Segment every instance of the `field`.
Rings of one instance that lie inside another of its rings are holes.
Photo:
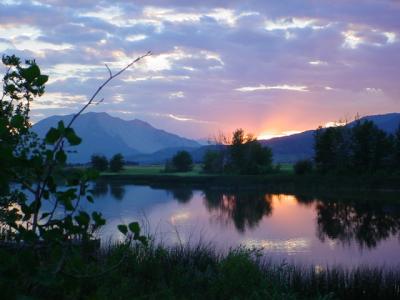
[[[203,176],[207,174],[202,173],[201,166],[199,164],[194,166],[193,170],[189,172],[164,172],[164,165],[148,165],[142,166],[144,165],[132,166],[125,166],[123,170],[117,173],[107,172],[103,172],[102,175],[144,175],[149,176],[147,175],[158,176],[172,175],[181,176]]]
[[[196,164],[191,172],[164,172],[164,165],[149,165],[125,166],[123,170],[117,173],[109,172],[103,172],[102,175],[132,175],[137,176],[142,175],[163,176],[170,175],[191,177],[196,176],[209,176],[210,174],[203,173],[201,164]],[[293,173],[293,165],[289,163],[279,164],[280,173],[288,174]]]

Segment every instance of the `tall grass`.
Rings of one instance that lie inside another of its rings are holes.
[[[400,270],[377,268],[361,267],[353,269],[347,269],[340,267],[321,268],[300,266],[283,263],[279,264],[260,255],[258,251],[241,248],[231,249],[226,255],[218,251],[210,244],[199,243],[195,246],[179,246],[169,247],[153,243],[147,248],[135,246],[131,248],[127,257],[121,268],[103,278],[101,284],[96,287],[96,299],[131,299],[135,297],[146,299],[400,299]],[[119,245],[112,245],[100,255],[101,259],[110,259],[118,253]]]
[[[29,295],[31,299],[400,299],[400,270],[362,267],[348,270],[340,267],[320,268],[299,266],[274,262],[260,255],[258,251],[241,248],[232,249],[226,253],[218,251],[210,244],[199,243],[196,247],[184,245],[169,247],[151,242],[147,247],[135,245],[128,248],[121,244],[110,244],[86,260],[85,265],[78,275],[70,276],[76,266],[74,261],[68,262],[63,273],[56,280],[37,283],[33,289],[22,282],[24,278],[16,278],[8,288],[12,288],[15,295]],[[8,295],[1,282],[4,278],[0,277],[0,285],[4,295]]]

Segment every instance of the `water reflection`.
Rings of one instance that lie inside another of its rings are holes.
[[[384,201],[366,201],[362,202],[332,201],[326,200],[324,201],[317,201],[316,207],[317,213],[317,228],[318,236],[323,242],[327,238],[339,241],[344,245],[349,245],[354,240],[361,248],[375,248],[379,242],[399,233],[400,229],[400,209],[399,205],[381,203]]]
[[[116,199],[120,201],[124,198],[125,192],[125,190],[124,185],[119,183],[120,184],[114,184],[110,185],[110,191],[112,196]]]
[[[400,239],[400,199],[387,197],[386,194],[380,194],[374,198],[357,195],[352,195],[344,199],[308,194],[291,195],[285,194],[272,194],[267,191],[258,189],[235,189],[207,188],[199,190],[194,190],[187,186],[172,186],[159,188],[151,187],[140,187],[120,182],[108,182],[103,179],[94,183],[93,190],[94,196],[110,198],[117,200],[123,205],[134,205],[125,211],[132,212],[139,209],[145,211],[154,210],[153,214],[161,217],[157,222],[167,213],[167,203],[176,203],[180,206],[164,218],[171,224],[188,224],[200,218],[201,225],[209,228],[213,231],[221,230],[232,235],[232,229],[242,237],[241,242],[247,245],[256,246],[274,250],[285,249],[300,251],[312,247],[311,241],[312,237],[332,249],[340,245],[344,248],[355,245],[361,249],[374,249],[386,240],[395,239]],[[117,208],[111,202],[106,210],[111,211]],[[272,232],[273,238],[263,235],[263,231]],[[258,237],[254,238],[253,232],[257,232]],[[134,195],[132,189],[137,189]]]
[[[98,180],[93,184],[92,191],[93,196],[98,197],[103,196],[107,194],[109,189],[109,185],[113,186],[119,184],[116,182],[111,184],[104,180]]]
[[[188,203],[193,197],[193,189],[192,189],[188,187],[176,187],[167,190],[172,194],[172,197],[176,200],[181,203]]]
[[[232,222],[237,230],[243,234],[247,229],[251,229],[258,226],[258,224],[264,216],[268,216],[272,213],[271,196],[259,191],[246,191],[224,192],[222,191],[209,189],[203,191],[204,195],[204,203],[209,212],[216,213],[216,220],[223,224],[228,224]]]

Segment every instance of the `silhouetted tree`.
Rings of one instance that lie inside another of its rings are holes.
[[[335,171],[342,171],[347,170],[349,166],[350,148],[350,131],[344,126],[333,127],[325,128],[319,127],[315,134],[315,143],[314,145],[315,155],[314,159],[318,170],[324,173]]]
[[[108,162],[107,158],[103,155],[101,155],[95,154],[91,156],[91,167],[101,172],[102,171],[106,171],[108,168]]]
[[[265,173],[272,168],[272,153],[271,149],[267,147],[263,147],[256,139],[253,135],[249,134],[245,135],[244,130],[242,129],[238,129],[233,133],[232,142],[229,147],[230,159],[228,166],[227,165],[228,170],[242,174],[258,174]]]
[[[222,152],[217,150],[208,150],[205,154],[203,160],[203,171],[207,173],[222,173],[224,169],[224,157]]]
[[[317,169],[324,173],[330,172],[343,173],[372,173],[378,171],[393,171],[393,160],[397,160],[396,158],[397,136],[389,135],[378,127],[370,120],[357,120],[350,125],[317,129],[315,136],[315,161]]]
[[[112,172],[118,172],[122,170],[125,162],[124,161],[124,156],[123,158],[122,154],[118,153],[111,158],[109,163],[109,167]]]
[[[166,171],[185,172],[187,172],[193,169],[193,161],[191,156],[189,152],[185,151],[180,151],[175,154],[171,161],[167,162],[166,167]]]
[[[303,159],[305,160],[300,160],[296,162],[294,166],[294,170],[295,174],[300,175],[311,173],[313,170],[313,163],[312,161],[308,159]]]
[[[378,128],[372,121],[367,120],[365,121],[357,121],[355,125],[352,128],[352,140],[351,145],[352,155],[351,160],[353,169],[361,173],[364,172],[373,172],[384,168],[390,156],[391,145],[387,135],[384,131]]]
[[[394,165],[396,169],[397,172],[400,172],[400,123],[399,126],[394,136]]]

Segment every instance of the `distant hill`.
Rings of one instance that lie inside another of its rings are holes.
[[[314,154],[313,148],[314,144],[314,136],[315,130],[311,130],[288,136],[270,139],[261,141],[262,144],[271,148],[274,154],[274,161],[279,162],[294,162],[300,159],[308,158],[312,158]],[[388,114],[367,116],[360,119],[363,120],[371,120],[381,129],[389,133],[394,133],[399,126],[400,122],[400,113],[390,113]],[[351,122],[346,126],[353,126],[355,122]]]
[[[152,164],[163,163],[181,150],[186,150],[191,154],[195,162],[201,162],[205,152],[215,146],[209,145],[202,145],[196,141],[184,138],[153,127],[144,121],[138,120],[127,121],[111,116],[106,113],[87,113],[78,118],[74,126],[79,136],[83,137],[83,143],[75,149],[79,152],[71,154],[71,163],[87,163],[93,153],[101,153],[109,157],[117,153],[122,153],[128,161],[144,164]],[[259,141],[264,145],[272,148],[275,162],[294,162],[300,159],[313,157],[314,134],[316,130],[309,130],[304,132],[288,136]],[[394,133],[400,123],[400,113],[392,113],[388,114],[367,116],[360,120],[371,120],[381,129],[389,133]],[[66,124],[73,116],[55,116],[42,120],[32,127],[40,136],[44,136],[49,128],[56,125],[58,121],[63,119]],[[346,126],[353,126],[353,122]]]
[[[140,164],[162,164],[173,157],[177,152],[182,151],[186,151],[190,153],[194,162],[197,163],[202,163],[205,152],[216,147],[217,146],[211,145],[196,147],[176,147],[166,148],[155,152],[150,154],[138,154],[127,156],[125,160],[132,162],[136,162]]]
[[[117,153],[121,153],[126,157],[138,154],[146,154],[153,153],[162,149],[174,147],[183,147],[196,148],[201,146],[195,141],[155,128],[148,123],[137,119],[129,121],[124,120],[111,116],[106,113],[97,113],[91,112],[82,115],[77,119],[73,126],[78,135],[83,139],[82,145],[71,148],[78,153],[71,153],[69,162],[74,163],[84,163],[90,161],[90,158],[93,153],[100,153],[110,157]],[[42,120],[34,125],[33,129],[39,136],[44,137],[50,127],[55,126],[61,119],[67,124],[74,115],[67,115],[65,116],[53,116]]]

